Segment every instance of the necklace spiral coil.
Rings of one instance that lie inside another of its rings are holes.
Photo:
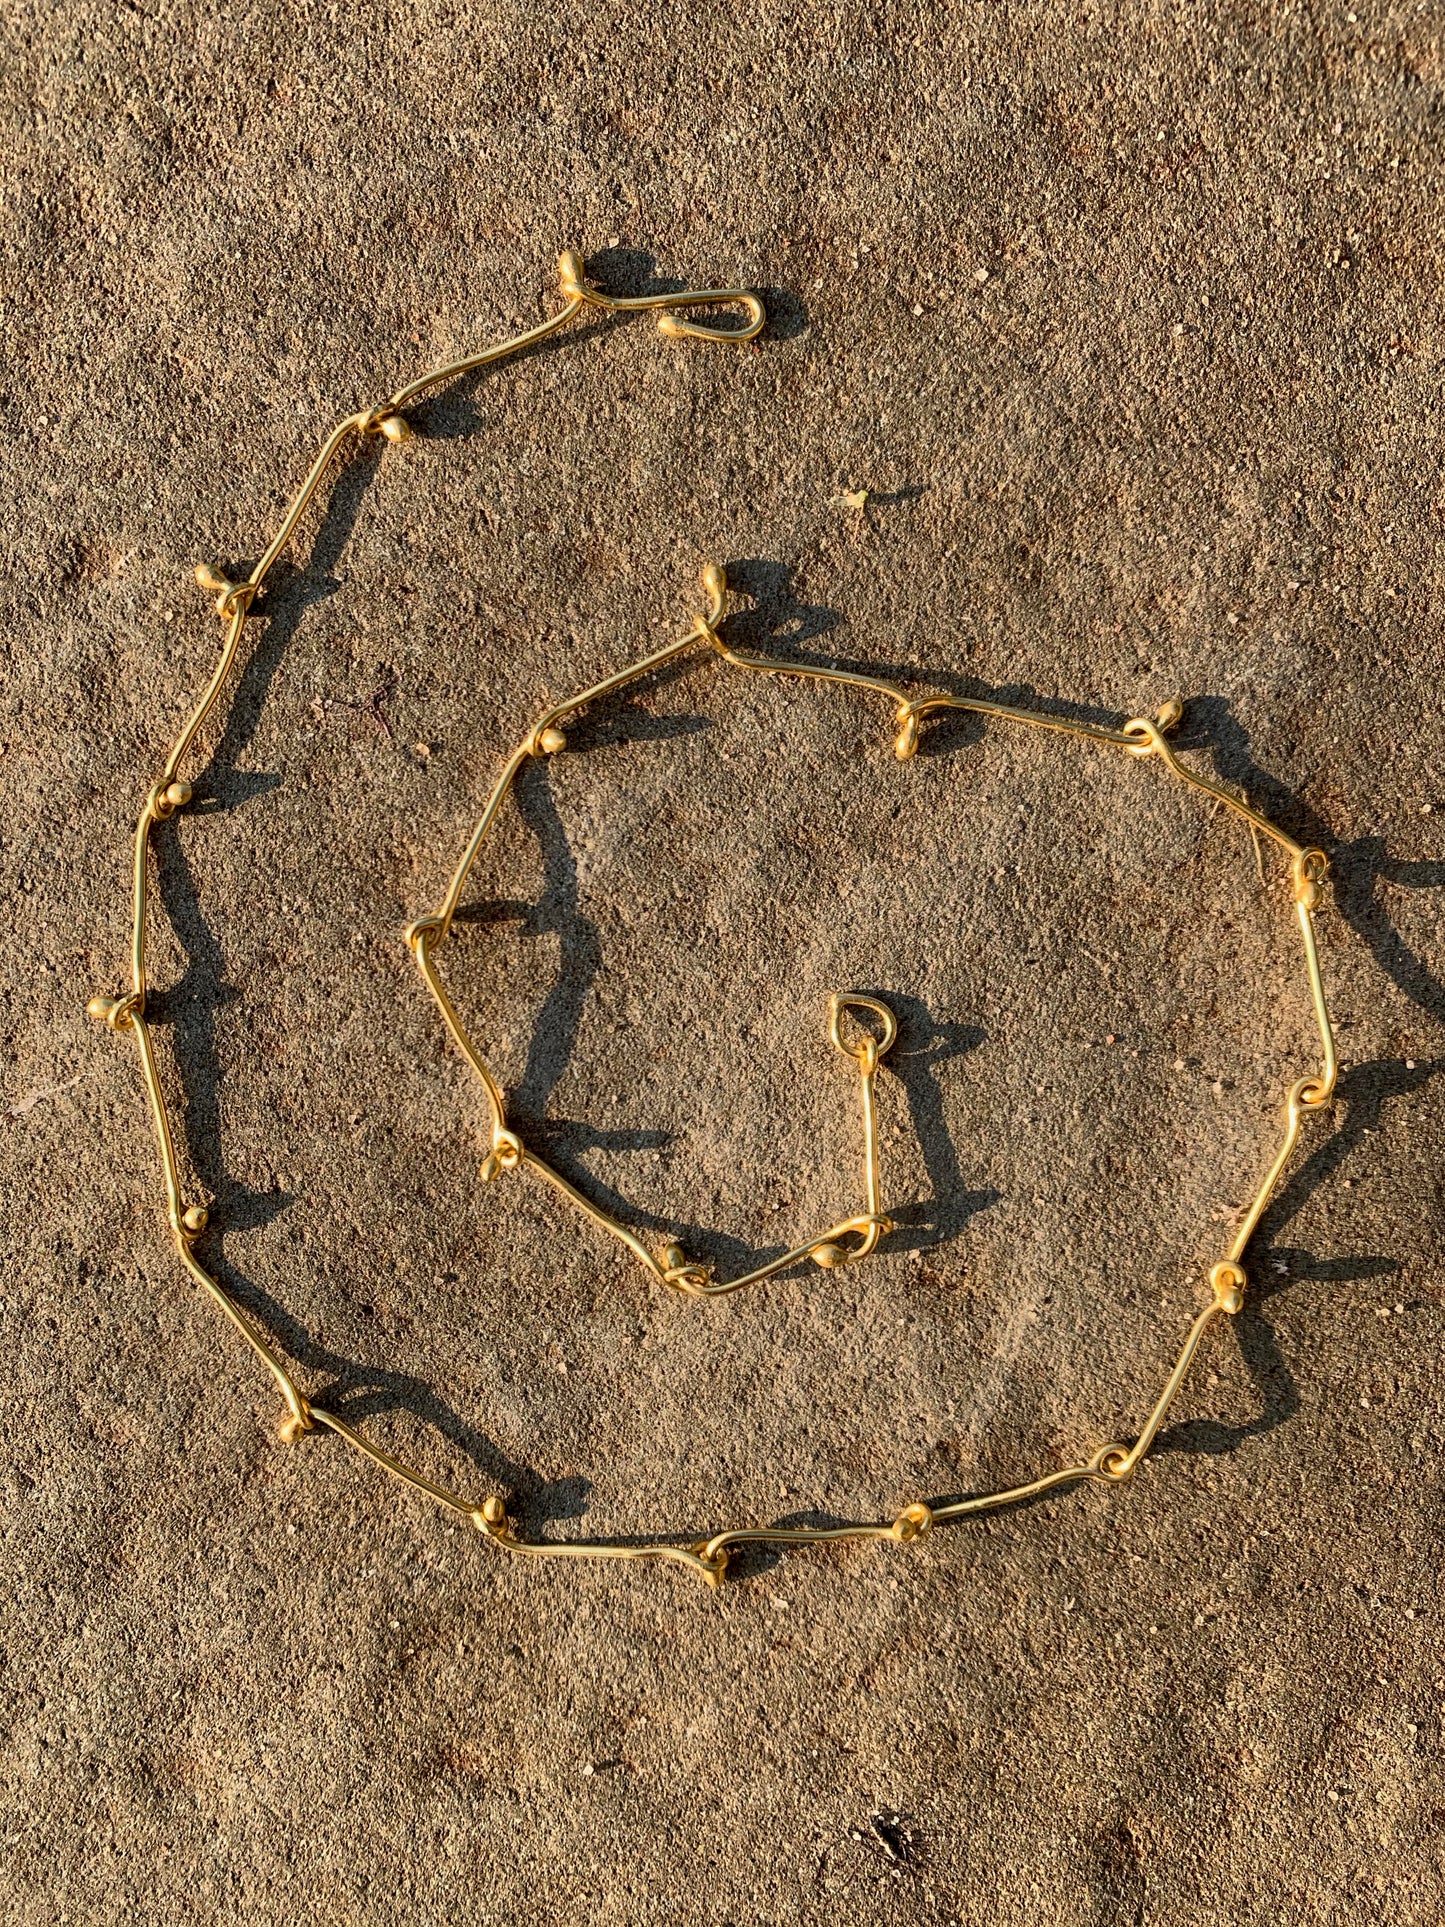
[[[855,991],[834,994],[827,1019],[830,1042],[856,1066],[863,1141],[863,1209],[738,1277],[719,1279],[674,1241],[655,1251],[553,1167],[509,1122],[505,1095],[445,987],[439,967],[472,868],[522,768],[566,752],[569,720],[689,651],[707,652],[726,669],[847,685],[889,706],[897,759],[910,761],[929,718],[950,710],[1073,736],[1153,766],[1232,813],[1284,855],[1321,1051],[1320,1067],[1290,1084],[1279,1146],[1224,1254],[1208,1273],[1209,1299],[1190,1324],[1161,1392],[1132,1443],[1105,1442],[1088,1458],[1025,1483],[934,1505],[915,1500],[884,1520],[831,1527],[742,1525],[685,1544],[663,1538],[639,1544],[529,1539],[519,1533],[501,1494],[470,1498],[439,1485],[306,1395],[272,1341],[199,1255],[212,1224],[208,1204],[187,1197],[146,1005],[153,841],[158,830],[193,802],[194,784],[181,772],[234,672],[252,606],[305,510],[346,447],[375,438],[399,446],[415,432],[406,408],[445,383],[539,343],[590,309],[613,313],[654,312],[668,337],[719,342],[750,342],[765,326],[764,304],[746,289],[703,290],[630,298],[609,297],[587,283],[579,256],[567,252],[560,261],[561,311],[531,329],[409,381],[382,404],[345,417],[328,435],[264,555],[243,578],[206,563],[194,572],[227,627],[216,669],[145,798],[133,845],[130,983],[122,994],[91,999],[90,1014],[135,1045],[159,1153],[169,1223],[181,1261],[269,1374],[285,1406],[281,1437],[293,1443],[324,1429],[413,1489],[463,1517],[493,1546],[528,1558],[667,1561],[681,1564],[716,1587],[734,1549],[748,1544],[811,1545],[857,1540],[913,1541],[940,1524],[986,1513],[1074,1484],[1122,1485],[1149,1451],[1212,1323],[1240,1312],[1248,1281],[1242,1260],[1294,1151],[1304,1118],[1329,1106],[1338,1076],[1334,1037],[1321,977],[1314,923],[1328,864],[1323,851],[1302,846],[1241,798],[1182,763],[1167,739],[1184,714],[1180,702],[1113,728],[956,694],[914,694],[883,678],[741,652],[724,640],[727,580],[716,564],[703,571],[705,606],[680,638],[551,708],[533,723],[506,760],[437,910],[411,923],[404,937],[447,1030],[483,1089],[490,1127],[479,1178],[489,1185],[530,1173],[625,1247],[654,1283],[696,1297],[732,1294],[809,1260],[824,1270],[866,1261],[891,1229],[878,1153],[876,1075],[897,1034],[888,1004]],[[693,311],[721,306],[743,311],[742,326],[719,326],[692,318]]]

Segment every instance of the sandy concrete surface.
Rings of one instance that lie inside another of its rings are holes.
[[[0,1916],[19,1927],[74,1923],[969,1922],[969,1927],[1438,1921],[1445,1903],[1440,1550],[1445,815],[1439,613],[1444,22],[1436,4],[803,6],[229,5],[14,0],[3,35],[3,344],[4,1172]],[[476,1183],[485,1116],[399,938],[435,902],[503,753],[545,704],[679,632],[708,558],[732,570],[735,641],[1112,721],[1185,697],[1182,752],[1333,855],[1320,939],[1344,1068],[1251,1252],[1248,1309],[1210,1344],[1154,1455],[1125,1490],[1075,1490],[916,1545],[746,1556],[715,1595],[675,1568],[511,1560],[322,1436],[283,1446],[278,1402],[170,1250],[135,1055],[83,1015],[126,967],[128,838],[143,794],[221,641],[191,567],[254,559],[331,421],[413,373],[550,312],[564,246],[615,292],[740,281],[765,291],[772,321],[753,350],[665,342],[647,322],[597,326],[418,408],[416,441],[351,461],[266,591],[233,703],[196,762],[197,803],[158,839],[157,1036],[194,1193],[215,1201],[208,1253],[314,1394],[447,1483],[505,1495],[529,1535],[613,1537],[864,1516],[1032,1476],[1137,1431],[1276,1139],[1283,1088],[1316,1060],[1281,869],[1260,885],[1248,837],[1142,763],[1060,738],[945,723],[900,767],[885,703],[696,665],[588,719],[558,762],[527,772],[445,964],[536,1140],[642,1232],[734,1269],[860,1206],[855,1083],[825,1037],[827,993],[857,986],[892,1000],[904,1028],[879,1092],[891,1236],[870,1264],[704,1304],[668,1294],[525,1179]]]

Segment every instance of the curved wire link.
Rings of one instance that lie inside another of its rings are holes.
[[[693,1543],[527,1540],[516,1533],[500,1494],[474,1504],[378,1446],[338,1414],[310,1403],[266,1337],[196,1253],[211,1217],[203,1202],[188,1204],[146,1011],[151,845],[156,829],[192,801],[193,786],[178,775],[233,675],[254,600],[345,445],[375,435],[398,445],[413,433],[404,409],[424,394],[475,369],[523,351],[591,309],[618,314],[655,311],[664,335],[718,342],[749,342],[765,324],[764,304],[747,289],[708,290],[611,298],[587,283],[579,256],[568,253],[558,265],[564,308],[532,329],[417,377],[380,406],[345,417],[328,435],[261,560],[239,581],[204,563],[195,573],[226,625],[220,660],[146,799],[133,842],[130,988],[119,996],[92,998],[89,1011],[113,1032],[134,1039],[160,1157],[168,1220],[187,1272],[214,1300],[279,1389],[287,1411],[280,1434],[289,1441],[325,1429],[405,1485],[464,1517],[496,1548],[527,1557],[575,1560],[662,1560],[681,1565],[716,1587],[737,1547],[819,1545],[858,1540],[909,1544],[939,1524],[974,1516],[1082,1482],[1117,1485],[1129,1479],[1157,1436],[1212,1322],[1240,1311],[1247,1282],[1241,1260],[1294,1152],[1304,1117],[1329,1105],[1339,1069],[1313,926],[1328,862],[1322,851],[1302,847],[1243,799],[1182,763],[1166,739],[1183,714],[1180,702],[1112,728],[980,699],[941,694],[912,695],[892,681],[835,668],[744,653],[729,646],[720,633],[728,596],[724,571],[712,564],[702,573],[707,606],[682,637],[547,710],[507,758],[436,911],[412,922],[405,937],[447,1029],[481,1084],[491,1122],[480,1178],[489,1183],[513,1171],[531,1171],[566,1202],[622,1244],[656,1282],[696,1297],[728,1295],[810,1260],[823,1271],[866,1260],[893,1226],[882,1204],[875,1080],[896,1036],[896,1019],[886,1003],[858,992],[837,992],[829,1005],[828,1038],[857,1065],[863,1132],[863,1210],[736,1278],[719,1280],[675,1243],[656,1253],[525,1143],[508,1121],[506,1098],[440,978],[436,953],[448,942],[468,878],[522,768],[566,750],[564,721],[695,647],[744,672],[845,685],[892,704],[896,757],[911,760],[928,717],[952,709],[1068,735],[1156,763],[1176,780],[1221,804],[1285,853],[1321,1050],[1321,1069],[1296,1081],[1286,1095],[1284,1136],[1225,1257],[1210,1271],[1211,1302],[1194,1318],[1154,1407],[1132,1444],[1106,1443],[1088,1459],[1019,1485],[934,1505],[913,1501],[890,1519],[825,1528],[761,1525],[725,1529]],[[741,308],[744,320],[733,328],[689,320],[687,310]]]

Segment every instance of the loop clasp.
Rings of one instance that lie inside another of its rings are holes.
[[[1321,886],[1329,868],[1329,862],[1325,852],[1317,848],[1308,848],[1299,852],[1291,863],[1291,879],[1295,901],[1308,911],[1313,911],[1318,907],[1321,896]]]
[[[494,1128],[492,1148],[481,1165],[479,1174],[482,1182],[491,1183],[504,1172],[518,1168],[525,1158],[525,1149],[520,1139],[512,1132],[503,1127]]]
[[[897,1018],[885,1003],[861,993],[833,993],[830,999],[829,1037],[839,1051],[864,1063],[870,1070],[889,1051],[897,1038]],[[865,1031],[862,1041],[856,1045],[845,1042],[840,1030],[840,1021],[845,1010],[856,1011],[865,1010],[881,1022],[883,1034],[877,1039]]]

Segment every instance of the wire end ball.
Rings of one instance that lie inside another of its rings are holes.
[[[256,592],[257,584],[234,581],[213,564],[201,563],[194,568],[194,579],[203,590],[215,596],[216,611],[224,618],[230,619],[248,608]]]
[[[722,618],[725,610],[727,591],[727,581],[725,569],[719,563],[707,563],[701,573],[701,580],[710,605],[705,618],[706,626],[710,629],[715,628]]]
[[[503,1537],[507,1534],[509,1522],[504,1501],[499,1496],[491,1495],[484,1500],[481,1506],[472,1511],[469,1516],[476,1530],[486,1537]]]
[[[176,779],[153,793],[152,804],[153,813],[160,820],[166,819],[178,809],[186,806],[193,800],[194,788],[190,783]]]

